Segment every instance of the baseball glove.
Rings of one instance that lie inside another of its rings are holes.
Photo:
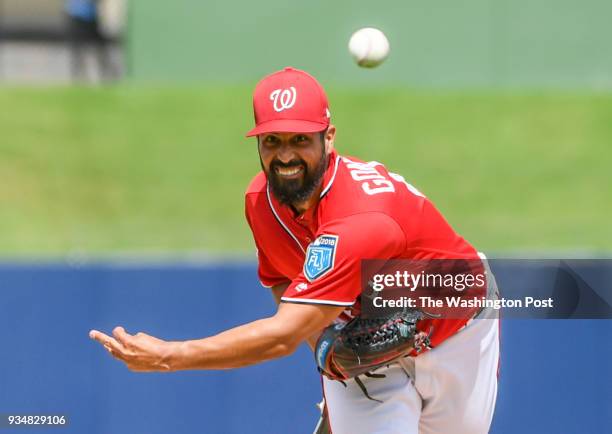
[[[379,367],[387,365],[398,359],[407,356],[414,348],[418,351],[429,345],[428,336],[423,333],[418,333],[416,329],[416,322],[425,316],[422,312],[415,310],[408,310],[391,314],[387,317],[374,319],[356,318],[344,324],[335,324],[326,328],[318,339],[315,350],[315,355],[319,371],[328,378],[341,381],[356,377],[362,374],[372,376],[371,371]]]

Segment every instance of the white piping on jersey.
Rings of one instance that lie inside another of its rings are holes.
[[[281,297],[281,300],[284,301],[311,304],[324,304],[342,306],[352,306],[355,302],[342,302],[326,300],[310,299],[297,298],[287,297]]]
[[[303,253],[307,253],[303,247],[298,239],[290,230],[284,223],[276,211],[273,205],[270,194],[269,183],[267,183],[266,188],[266,192],[269,205],[276,219],[283,228],[298,245],[300,249]],[[335,165],[334,171],[330,180],[327,186],[321,191],[320,198],[321,198],[329,191],[335,179],[339,164],[340,156],[336,156]]]
[[[303,247],[298,239],[283,222],[280,217],[277,213],[274,207],[270,196],[269,185],[268,183],[267,185],[266,192],[269,205],[276,219],[283,228],[289,235],[297,244],[302,252],[305,253],[305,251]]]
[[[346,157],[342,157],[342,159],[345,163],[362,164],[367,167],[374,168],[372,167],[380,166],[384,166],[384,164],[377,161],[371,161],[363,163],[355,161],[352,160]]]
[[[340,156],[337,156],[336,160],[335,161],[335,166],[332,177],[331,178],[328,184],[322,191],[320,195],[320,198],[324,197],[327,193],[331,187],[335,179],[339,164]]]

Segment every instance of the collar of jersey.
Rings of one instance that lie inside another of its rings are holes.
[[[319,204],[307,210],[302,214],[298,216],[294,216],[293,211],[287,206],[281,205],[271,193],[268,184],[266,187],[269,205],[274,215],[281,225],[298,244],[302,250],[304,250],[297,238],[283,221],[284,220],[281,216],[287,219],[290,219],[296,222],[308,223],[312,221]],[[328,194],[335,180],[339,164],[340,157],[334,149],[330,154],[330,163],[323,177],[323,184],[324,186],[320,194],[320,200]]]

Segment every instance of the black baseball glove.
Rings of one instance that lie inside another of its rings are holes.
[[[401,312],[393,313],[387,317],[371,319],[355,318],[347,323],[331,325],[324,330],[317,342],[315,350],[315,355],[319,371],[330,379],[341,381],[369,373],[376,368],[390,364],[398,359],[409,355],[414,349],[418,351],[429,345],[428,336],[424,333],[418,333],[416,329],[416,322],[425,316],[422,312],[415,310],[406,310]]]

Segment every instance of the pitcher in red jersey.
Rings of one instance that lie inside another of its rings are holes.
[[[455,232],[429,200],[401,176],[388,171],[383,164],[339,155],[334,148],[336,130],[331,121],[331,114],[326,94],[315,78],[303,71],[286,68],[266,77],[256,85],[253,98],[255,126],[247,136],[256,136],[262,171],[254,177],[246,192],[246,216],[257,247],[260,279],[263,286],[270,288],[279,306],[274,316],[241,326],[211,337],[183,342],[165,342],[144,334],[132,336],[119,327],[115,329],[113,338],[95,330],[90,335],[133,370],[223,369],[244,366],[291,354],[303,341],[313,347],[322,330],[336,322],[348,321],[360,313],[361,261],[365,259],[412,260],[464,259],[480,261],[481,256],[470,244]],[[375,371],[376,375],[339,382],[323,377],[324,409],[317,431],[337,434],[408,433],[485,433],[489,429],[496,400],[499,348],[497,319],[482,319],[478,310],[464,317],[425,319],[418,322],[417,328],[428,332],[429,350],[413,354]],[[495,292],[494,281],[490,275],[487,292]],[[379,400],[370,399],[363,386]]]

